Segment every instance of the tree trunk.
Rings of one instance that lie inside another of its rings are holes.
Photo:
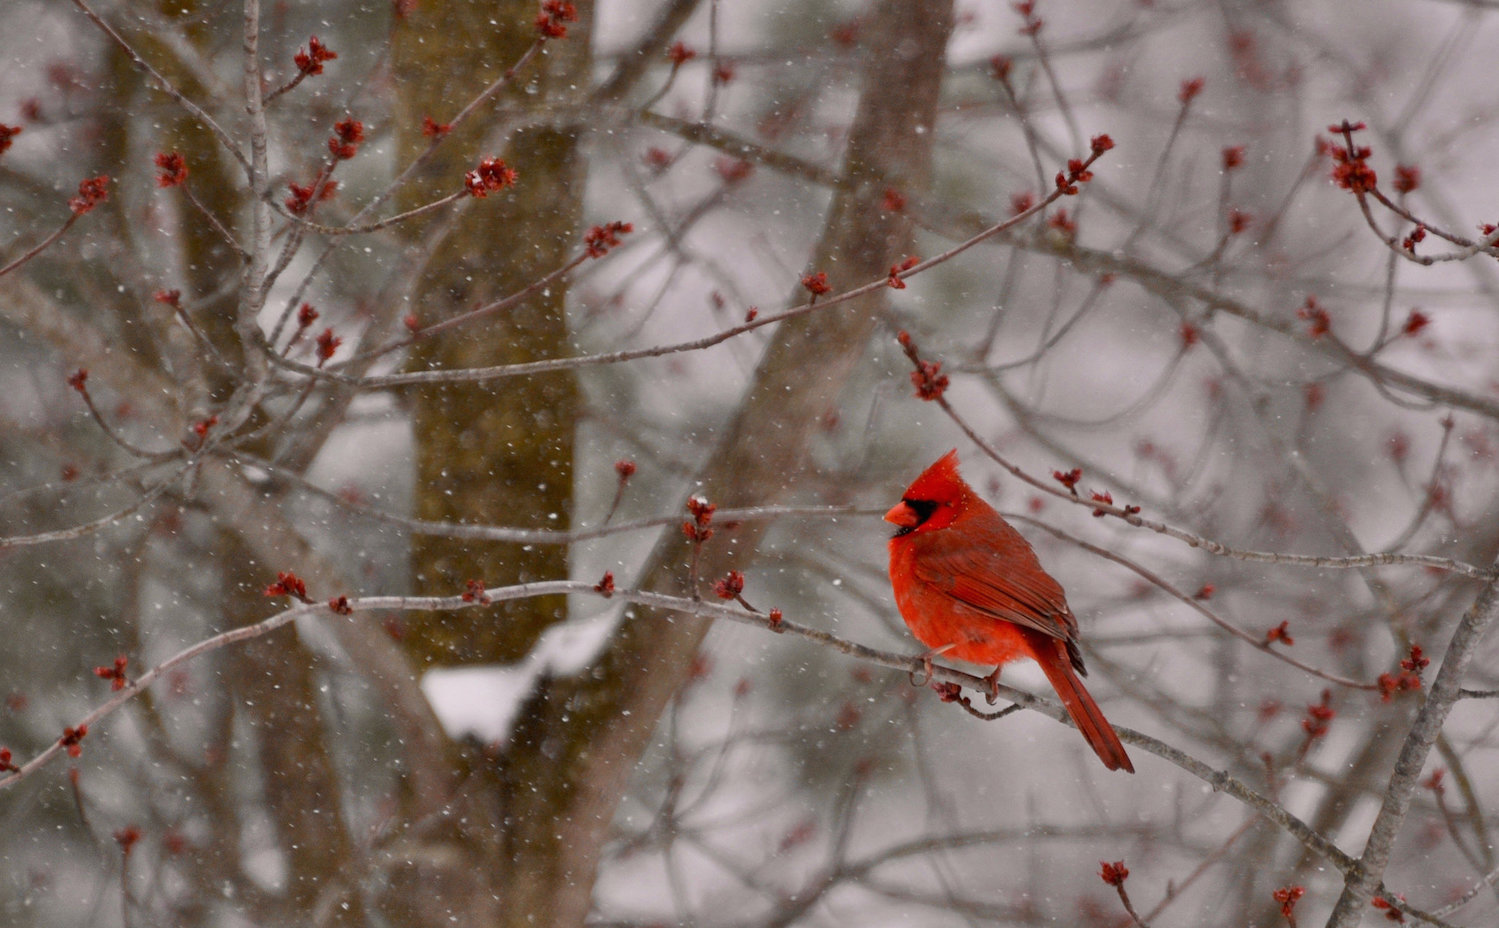
[[[523,894],[511,897],[508,923],[581,926],[588,914],[596,868],[618,801],[666,706],[684,680],[710,622],[696,617],[638,614],[623,624],[591,674],[554,682],[536,695],[517,727],[506,762],[507,814],[515,828],[509,851]],[[869,18],[865,73],[844,167],[845,182],[835,196],[813,267],[826,270],[836,288],[883,277],[910,249],[910,224],[902,215],[882,209],[888,177],[917,188],[926,181],[945,50],[952,20],[950,4],[917,0],[883,0]],[[884,297],[873,294],[853,304],[782,324],[759,365],[748,393],[700,477],[705,496],[723,506],[770,503],[798,484],[810,440],[864,354]],[[762,531],[757,525],[742,525],[732,536],[720,535],[704,546],[700,576],[710,577],[747,566]],[[684,594],[688,547],[680,532],[671,531],[654,550],[641,585]]]
[[[519,173],[516,186],[469,203],[428,260],[415,313],[422,324],[438,322],[524,288],[578,254],[585,172],[577,133],[547,126],[513,133],[502,152],[489,136],[496,108],[542,108],[587,81],[591,5],[579,3],[582,21],[570,25],[567,38],[549,41],[504,91],[443,143],[403,198],[408,207],[450,192],[482,158],[500,156]],[[560,372],[519,383],[436,385],[409,393],[416,446],[415,515],[421,519],[565,529],[572,504],[574,440],[581,398],[575,376]],[[454,759],[471,779],[444,824],[422,838],[423,851],[394,874],[386,913],[401,925],[518,925],[545,903],[529,896],[537,874],[506,845],[510,829],[528,833],[536,825],[505,807],[490,757],[477,751]],[[480,89],[517,61],[536,36],[534,1],[474,2],[420,3],[396,28],[393,53],[400,99],[400,161],[405,164],[428,146],[420,131],[424,115],[445,123]],[[417,667],[520,661],[547,627],[565,618],[564,598],[516,601],[482,610],[412,615],[403,644]],[[504,313],[420,342],[412,356],[413,369],[472,367],[563,356],[571,352],[565,315],[566,282],[558,282]],[[569,554],[564,546],[529,546],[421,536],[413,541],[412,568],[416,593],[452,595],[473,579],[494,586],[567,576]],[[433,231],[431,224],[411,230],[418,238]],[[545,791],[545,776],[532,785]]]

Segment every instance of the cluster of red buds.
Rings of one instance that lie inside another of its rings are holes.
[[[346,160],[354,157],[365,138],[364,126],[361,122],[352,118],[347,118],[336,123],[334,127],[334,134],[328,141],[329,150],[335,159]]]
[[[1302,727],[1307,736],[1308,743],[1327,734],[1330,726],[1330,722],[1337,714],[1331,706],[1331,690],[1323,689],[1319,703],[1307,705],[1307,714],[1302,721]]]
[[[301,75],[308,76],[322,74],[324,62],[336,59],[338,55],[326,46],[316,35],[309,37],[308,48],[305,52],[300,50],[294,55],[294,62]]]
[[[488,605],[491,601],[483,581],[478,579],[468,579],[465,584],[466,590],[461,596],[462,602]]]
[[[1344,136],[1345,147],[1331,149],[1331,155],[1334,161],[1332,179],[1337,186],[1360,195],[1373,189],[1377,186],[1377,174],[1367,162],[1373,151],[1367,146],[1356,146],[1352,139],[1352,133],[1366,129],[1364,122],[1351,123],[1346,120],[1339,125],[1329,126],[1327,131]]]
[[[634,227],[630,222],[614,221],[606,224],[595,225],[585,233],[584,241],[586,254],[592,258],[599,258],[621,244],[620,236],[631,233]]]
[[[1412,644],[1408,656],[1399,662],[1400,671],[1396,673],[1384,673],[1379,676],[1377,684],[1382,701],[1389,703],[1397,693],[1419,691],[1423,684],[1422,675],[1424,670],[1430,663],[1430,659],[1425,657],[1423,649],[1418,644]]]
[[[290,194],[283,203],[290,214],[300,216],[306,214],[314,204],[330,199],[335,195],[338,185],[335,180],[320,180],[309,185],[300,185],[293,182],[287,184]]]
[[[1118,887],[1122,886],[1127,879],[1130,872],[1122,860],[1111,863],[1107,862],[1101,862],[1100,878],[1108,885]]]
[[[125,674],[125,670],[128,665],[128,659],[124,656],[118,656],[111,665],[98,666],[94,668],[95,675],[99,677],[110,681],[112,691],[123,690],[129,681]]]
[[[77,195],[68,201],[69,208],[76,215],[84,215],[108,198],[109,175],[101,175],[80,181]]]
[[[710,524],[717,506],[699,497],[690,497],[687,503],[687,507],[693,519],[682,522],[682,531],[690,541],[700,544],[708,540],[712,535],[714,531]]]
[[[905,289],[907,285],[901,275],[908,271],[920,263],[920,258],[915,256],[907,256],[900,264],[890,266],[887,281],[888,286],[893,289]]]
[[[185,159],[178,151],[171,152],[159,152],[154,157],[154,163],[161,172],[157,178],[158,187],[167,188],[184,185],[189,174]]]
[[[1315,296],[1309,295],[1302,307],[1298,308],[1296,313],[1298,318],[1308,323],[1308,334],[1313,338],[1319,338],[1329,332],[1331,328],[1331,321],[1329,313],[1320,304]]]
[[[605,598],[609,598],[615,592],[615,580],[612,571],[606,571],[601,579],[594,587],[595,591]]]
[[[465,174],[465,188],[470,195],[476,198],[488,197],[489,193],[498,191],[515,184],[518,177],[517,172],[506,164],[501,158],[483,159],[476,169]]]
[[[944,395],[950,384],[949,376],[941,373],[941,362],[930,362],[922,359],[914,342],[909,333],[902,331],[898,333],[897,340],[915,369],[910,376],[917,397],[925,401],[936,401]]]
[[[305,603],[311,602],[307,594],[305,582],[295,574],[291,572],[278,572],[276,582],[268,586],[264,591],[264,596],[273,597],[288,596]]]
[[[1305,893],[1304,887],[1297,885],[1279,888],[1273,892],[1273,899],[1281,904],[1281,915],[1294,925],[1294,910],[1297,903]]]
[[[811,294],[814,301],[819,296],[828,293],[831,289],[826,272],[819,271],[805,275],[801,280],[801,286]]]
[[[567,24],[578,20],[578,15],[575,5],[564,0],[544,0],[535,22],[541,40],[566,38],[568,30]]]

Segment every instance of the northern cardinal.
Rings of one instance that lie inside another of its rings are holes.
[[[1043,570],[1031,545],[959,476],[956,448],[930,466],[905,491],[901,501],[883,517],[900,528],[889,542],[891,580],[898,609],[915,637],[930,648],[928,659],[940,654],[968,662],[996,666],[987,680],[996,687],[1003,664],[1026,657],[1038,662],[1075,724],[1109,770],[1134,768],[1117,735],[1078,677],[1087,673],[1078,647],[1078,625],[1059,584]]]

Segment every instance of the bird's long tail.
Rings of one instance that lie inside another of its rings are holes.
[[[1050,647],[1040,648],[1036,658],[1074,723],[1107,768],[1111,770],[1122,769],[1133,774],[1134,768],[1115,731],[1087,690],[1068,659],[1063,642],[1058,639],[1049,639]]]

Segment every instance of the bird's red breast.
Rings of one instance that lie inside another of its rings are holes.
[[[891,577],[897,606],[915,637],[931,648],[951,646],[945,653],[957,659],[996,666],[1022,657],[1035,657],[1028,638],[1019,628],[1030,628],[1052,638],[1069,639],[1076,636],[1076,624],[1059,584],[1043,570],[1030,544],[957,475],[955,450],[921,474],[884,518],[900,528],[889,544]]]

